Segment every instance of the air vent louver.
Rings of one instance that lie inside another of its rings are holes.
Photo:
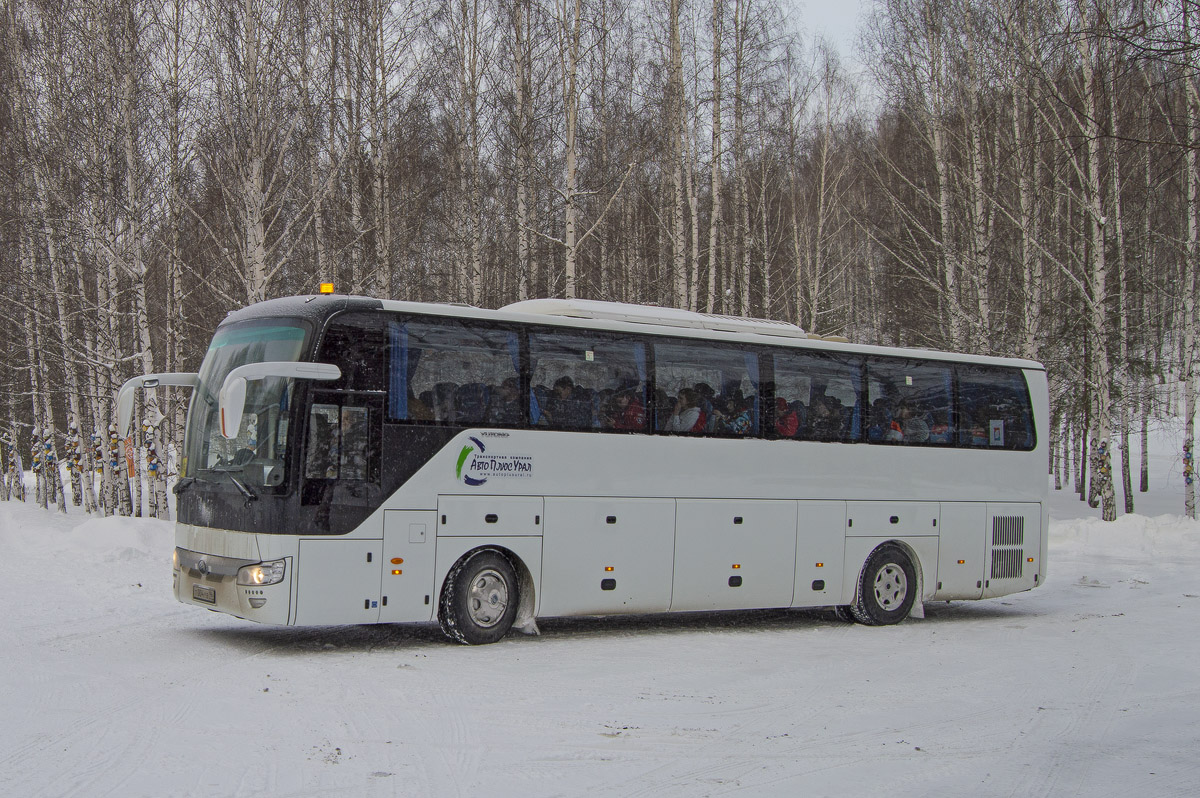
[[[1024,558],[1023,546],[1024,542],[1024,516],[995,516],[993,522],[991,562],[991,579],[1013,579],[1022,577]]]

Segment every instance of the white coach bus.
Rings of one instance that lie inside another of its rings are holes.
[[[439,621],[448,636],[465,643],[489,643],[542,617],[792,607],[835,607],[843,618],[871,625],[898,623],[927,601],[987,598],[1035,588],[1046,579],[1047,399],[1045,368],[1030,361],[868,346],[811,338],[790,324],[603,302],[532,299],[495,310],[328,295],[271,300],[232,313],[219,325],[198,374],[150,374],[125,383],[117,404],[126,429],[136,388],[193,385],[179,482],[173,591],[182,602],[269,624],[308,625]]]

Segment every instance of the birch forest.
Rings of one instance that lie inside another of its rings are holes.
[[[1197,266],[1200,255],[1200,87],[1196,0],[877,0],[859,35],[863,72],[851,72],[829,45],[805,32],[802,7],[778,0],[91,0],[0,0],[0,271],[8,310],[0,315],[0,422],[7,498],[25,498],[20,472],[37,473],[37,502],[95,512],[165,515],[170,452],[179,449],[187,392],[150,389],[137,409],[136,480],[125,479],[125,448],[114,428],[114,392],[134,374],[197,370],[215,326],[229,310],[275,296],[312,293],[326,279],[344,293],[494,307],[538,295],[602,299],[780,319],[855,341],[1032,358],[1047,364],[1051,386],[1048,474],[1112,519],[1146,489],[1146,425],[1159,416],[1185,418],[1183,511],[1195,518],[1191,468],[1195,391]]]

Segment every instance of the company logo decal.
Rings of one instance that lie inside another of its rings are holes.
[[[531,478],[533,469],[533,458],[529,455],[507,454],[488,452],[487,448],[481,440],[473,436],[468,438],[472,445],[465,445],[459,455],[456,468],[456,478],[469,486],[479,486],[485,484],[489,478]]]

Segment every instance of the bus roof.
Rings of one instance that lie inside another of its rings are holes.
[[[380,309],[397,312],[621,332],[634,332],[665,336],[711,339],[715,341],[795,348],[819,351],[939,360],[986,365],[997,365],[1045,371],[1043,364],[1032,360],[951,352],[928,349],[858,344],[806,334],[799,326],[780,321],[701,313],[664,307],[590,300],[539,299],[521,301],[494,310],[453,303],[430,303],[334,295],[310,295],[269,300],[232,312],[225,320],[231,322],[266,316],[300,315],[304,316],[327,315],[344,310]]]

